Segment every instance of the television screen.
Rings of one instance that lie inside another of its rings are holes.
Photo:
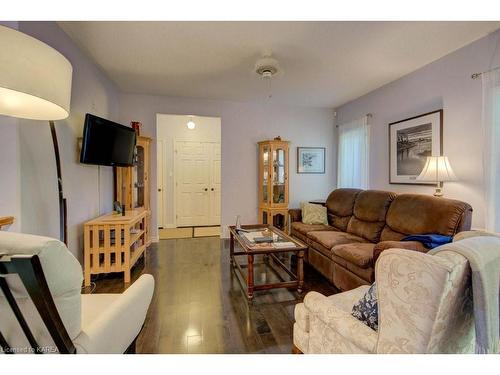
[[[133,164],[135,146],[136,144],[136,134],[133,129],[102,118],[86,113],[83,135],[83,140],[80,158],[80,163],[110,166],[129,166]]]

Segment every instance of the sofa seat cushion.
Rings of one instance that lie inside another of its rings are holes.
[[[312,231],[307,234],[307,237],[311,240],[318,243],[325,248],[331,249],[335,246],[343,244],[358,243],[367,243],[368,241],[358,236],[343,232],[335,231]]]
[[[345,259],[349,263],[351,263],[359,267],[364,269],[369,268],[373,266],[373,251],[376,244],[370,243],[350,243],[338,245],[333,247],[332,252],[335,256]]]
[[[304,245],[309,246],[309,239],[306,235],[292,229],[290,233],[292,237],[302,242]],[[307,252],[306,253],[307,255]]]
[[[304,235],[308,235],[306,234],[313,231],[333,231],[337,230],[330,226],[322,224],[307,224],[300,222],[293,222],[291,225],[291,229],[300,233]]]

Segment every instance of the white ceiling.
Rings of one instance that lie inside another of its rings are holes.
[[[499,28],[500,22],[60,22],[59,24],[74,41],[93,59],[124,92],[184,97],[246,101],[265,100],[268,90],[266,84],[253,73],[254,64],[264,53],[271,52],[283,68],[283,74],[272,81],[273,100],[287,104],[320,107],[335,107],[360,96],[415,70]]]

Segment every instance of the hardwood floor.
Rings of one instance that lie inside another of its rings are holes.
[[[132,272],[132,282],[143,273],[151,273],[155,279],[155,292],[143,330],[137,341],[137,353],[292,353],[292,341],[293,313],[294,307],[308,291],[315,290],[327,295],[335,293],[336,289],[310,267],[305,267],[305,292],[301,295],[285,289],[256,292],[253,302],[248,302],[244,293],[229,263],[229,242],[216,238],[192,238],[188,239],[162,240],[148,249],[145,261],[141,259]],[[95,293],[112,293],[121,292],[125,289],[122,274],[107,276],[96,281]],[[276,272],[262,260],[258,258],[255,276],[256,282],[277,280]],[[288,256],[285,262],[295,262]]]

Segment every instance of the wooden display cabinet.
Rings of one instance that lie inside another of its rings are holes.
[[[286,229],[288,224],[289,184],[288,176],[289,166],[289,142],[278,139],[259,141],[259,222],[263,224],[271,224],[282,229]]]
[[[145,229],[146,246],[151,245],[151,216],[150,193],[150,173],[151,157],[150,153],[152,139],[144,136],[137,136],[136,157],[134,166],[128,167],[116,167],[115,172],[115,199],[125,206],[126,211],[134,209],[143,208],[147,211],[145,222]]]

